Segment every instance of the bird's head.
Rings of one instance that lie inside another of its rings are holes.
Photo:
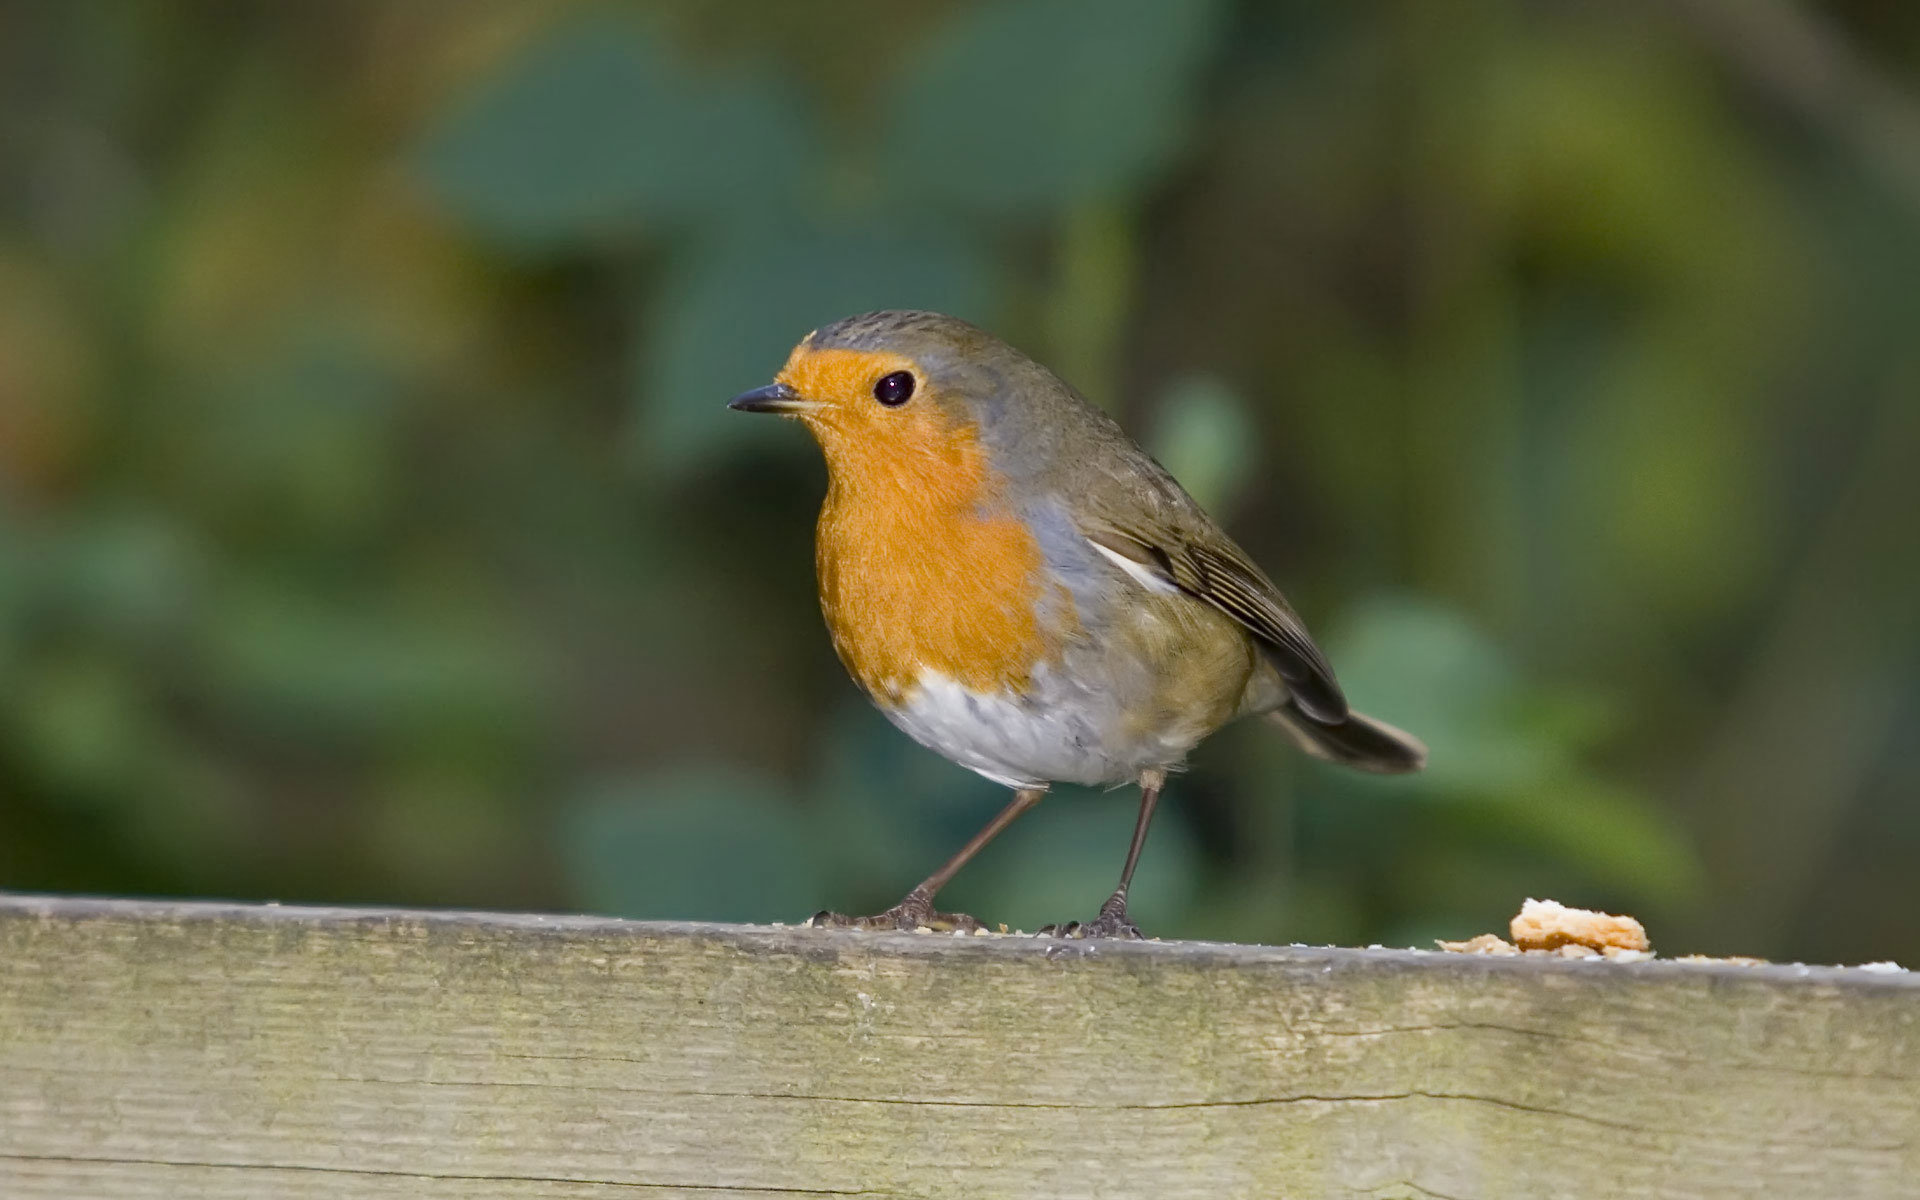
[[[1053,392],[1072,394],[1051,373],[995,337],[957,318],[920,311],[881,311],[847,318],[811,332],[793,351],[773,384],[738,395],[729,404],[736,410],[790,415],[803,421],[816,436],[836,478],[907,472],[923,477],[946,462],[959,470],[1000,444],[1020,441],[1023,428],[1041,417]]]

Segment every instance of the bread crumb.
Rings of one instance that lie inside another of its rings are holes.
[[[1486,933],[1465,941],[1452,942],[1438,939],[1436,943],[1442,951],[1454,953],[1492,955],[1516,955],[1520,953],[1519,949],[1493,933]]]
[[[1875,972],[1886,973],[1899,973],[1906,970],[1896,962],[1888,960],[1861,964],[1858,969]]]
[[[1569,946],[1578,946],[1595,952],[1611,947],[1626,950],[1647,950],[1651,948],[1643,926],[1634,918],[1570,908],[1551,900],[1543,901],[1529,898],[1509,926],[1513,942],[1523,950],[1556,950]]]
[[[1654,957],[1643,927],[1634,918],[1569,908],[1556,902],[1528,899],[1510,924],[1511,942],[1489,933],[1464,941],[1436,940],[1441,951],[1469,954],[1542,956],[1581,959],[1604,957],[1610,961],[1633,962]]]

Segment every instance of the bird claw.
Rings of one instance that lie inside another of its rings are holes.
[[[851,929],[870,931],[914,931],[925,929],[937,932],[971,932],[985,928],[983,923],[971,915],[938,911],[933,908],[930,899],[911,893],[901,903],[879,914],[855,917],[824,910],[809,918],[804,925],[809,928]]]
[[[1075,921],[1059,925],[1045,925],[1037,931],[1039,935],[1075,940],[1094,939],[1144,940],[1145,936],[1128,916],[1123,898],[1116,896],[1105,903],[1094,920],[1084,923]]]

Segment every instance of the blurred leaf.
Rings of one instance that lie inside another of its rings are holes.
[[[779,421],[728,411],[727,398],[771,379],[793,345],[814,328],[846,315],[882,308],[926,308],[981,320],[990,311],[993,291],[977,249],[948,236],[869,224],[857,229],[738,236],[700,243],[640,315],[646,322],[640,377],[639,456],[648,468],[668,477],[696,473],[722,451],[758,442],[799,447],[805,435]]]
[[[1124,393],[1119,374],[1130,331],[1128,317],[1134,308],[1140,264],[1137,205],[1114,199],[1095,199],[1070,205],[1057,219],[1045,306],[1047,358],[1052,369],[1094,403],[1115,412]]]
[[[1185,126],[1191,91],[1215,39],[1220,6],[1208,0],[1180,3],[1150,0],[1004,0],[960,8],[954,21],[901,74],[883,177],[893,185],[940,200],[986,210],[1043,210],[1135,188],[1171,156]]]
[[[1768,535],[1780,518],[1767,494],[1766,440],[1775,434],[1776,381],[1797,346],[1813,265],[1798,234],[1805,220],[1751,140],[1740,135],[1737,109],[1700,91],[1696,59],[1662,44],[1629,54],[1612,38],[1561,38],[1500,62],[1485,142],[1495,173],[1517,186],[1512,201],[1531,253],[1554,268],[1555,284],[1531,302],[1522,319],[1532,409],[1552,415],[1553,440],[1536,451],[1541,502],[1534,515],[1551,517],[1555,536],[1581,549],[1548,562],[1561,595],[1578,596],[1590,637],[1619,640],[1623,667],[1654,656],[1667,632],[1722,623],[1752,595],[1767,570]]]
[[[1593,778],[1568,778],[1491,805],[1490,815],[1502,828],[1583,867],[1597,882],[1642,902],[1671,907],[1697,899],[1703,879],[1700,858],[1678,823],[1634,792]]]
[[[297,325],[291,340],[211,381],[193,380],[194,394],[181,405],[192,418],[167,429],[167,437],[184,443],[186,481],[220,522],[240,526],[259,524],[321,537],[350,535],[377,527],[388,511],[389,491],[398,478],[397,428],[409,394],[401,377],[354,331],[310,314],[307,323]]]
[[[1451,609],[1409,598],[1375,600],[1360,608],[1329,644],[1329,654],[1354,707],[1413,732],[1428,744],[1431,753],[1427,770],[1408,781],[1424,792],[1482,793],[1521,786],[1541,779],[1563,756],[1562,749],[1531,733],[1524,723],[1528,699],[1507,656]]]
[[[1762,553],[1773,511],[1763,497],[1757,442],[1767,434],[1741,395],[1744,385],[1700,361],[1698,349],[1671,344],[1675,330],[1655,328],[1621,350],[1593,381],[1602,393],[1571,416],[1556,484],[1575,502],[1568,505],[1585,548],[1569,590],[1594,597],[1595,616],[1614,634],[1641,633],[1651,610],[1663,622],[1682,624],[1717,620],[1752,594],[1765,563]],[[1695,569],[1710,555],[1714,570]],[[1674,319],[1690,326],[1692,320],[1676,312]]]
[[[570,21],[539,40],[443,113],[418,154],[426,177],[456,214],[485,232],[516,241],[549,242],[583,237],[633,224],[709,217],[716,213],[775,210],[790,201],[813,158],[813,138],[801,121],[799,108],[764,67],[726,72],[700,70],[639,23],[597,15]]]
[[[513,651],[484,630],[442,613],[438,620],[256,583],[227,592],[206,632],[208,672],[216,700],[230,709],[233,720],[321,747],[341,739],[414,740],[462,727],[490,729],[503,736],[524,715],[519,707],[527,688]]]
[[[54,607],[61,620],[107,633],[148,638],[179,630],[192,614],[199,597],[200,554],[185,530],[158,512],[128,509],[103,511],[72,522],[42,545],[51,554],[46,601]]]
[[[566,874],[580,903],[589,910],[639,918],[766,922],[802,920],[820,907],[823,840],[777,783],[722,768],[688,768],[598,785],[563,815],[558,845]]]
[[[1258,455],[1259,433],[1239,395],[1219,380],[1203,376],[1188,376],[1175,381],[1162,402],[1150,444],[1153,454],[1209,512],[1223,521],[1249,481]]]
[[[1639,793],[1601,778],[1581,763],[1591,734],[1603,727],[1594,703],[1525,685],[1502,652],[1457,615],[1435,605],[1403,599],[1374,602],[1361,609],[1344,635],[1334,643],[1334,656],[1356,705],[1409,729],[1428,742],[1432,758],[1425,772],[1398,780],[1376,781],[1343,777],[1340,785],[1411,799],[1443,800],[1457,825],[1472,836],[1542,846],[1605,887],[1616,888],[1637,902],[1673,905],[1691,899],[1700,884],[1700,863],[1679,826]]]
[[[14,741],[39,775],[54,785],[53,795],[87,803],[109,802],[136,782],[159,742],[151,706],[123,661],[96,654],[70,654],[52,657],[27,674],[15,696],[31,697],[31,702],[10,704]]]

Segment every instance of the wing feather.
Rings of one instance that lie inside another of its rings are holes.
[[[1167,530],[1155,531],[1103,521],[1082,529],[1083,536],[1110,556],[1123,556],[1143,570],[1221,611],[1247,629],[1262,644],[1303,712],[1320,722],[1337,723],[1348,715],[1348,706],[1329,664],[1276,586],[1227,539],[1216,532],[1204,541]]]

